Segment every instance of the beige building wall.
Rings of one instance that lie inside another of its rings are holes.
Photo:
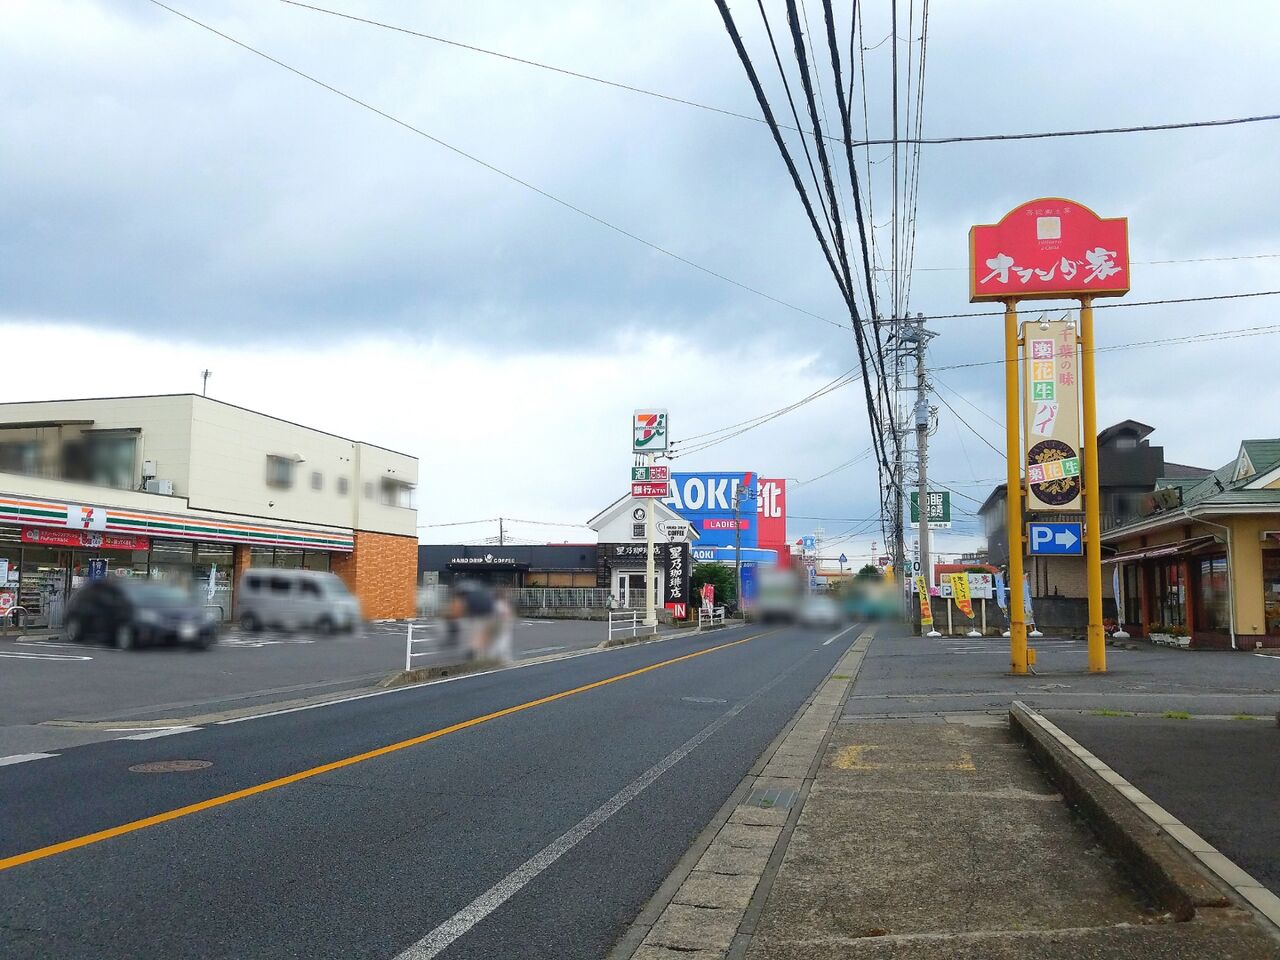
[[[142,485],[142,461],[154,461],[157,478],[173,482],[173,497],[14,475],[11,483],[0,473],[0,490],[107,505],[130,506],[160,511],[242,515],[277,522],[341,527],[417,538],[416,509],[383,503],[383,478],[417,486],[417,461],[414,457],[326,433],[198,395],[27,402],[0,404],[0,425],[14,422],[92,420],[94,428],[137,428],[141,431],[135,460],[134,489]],[[267,485],[267,456],[281,456],[293,463],[293,482],[288,488]],[[339,480],[346,480],[346,492],[339,492]]]
[[[0,426],[17,422],[68,420],[93,420],[93,429],[141,428],[135,466],[134,487],[141,486],[142,462],[146,460],[156,461],[158,477],[173,480],[175,496],[187,496],[190,466],[192,395],[20,402],[0,404]]]

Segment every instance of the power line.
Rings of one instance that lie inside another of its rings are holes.
[[[1280,295],[1280,290],[1258,291],[1141,301],[1123,301],[1112,303],[1093,303],[1094,310],[1130,308],[1159,305],[1171,305],[1215,301],[1223,301],[1245,299]],[[974,312],[923,316],[923,320],[956,319],[963,319],[979,317],[1004,316],[1004,311],[978,311]],[[1049,311],[1064,308],[1035,307],[1014,310],[1017,315],[1040,314]],[[1071,299],[1066,294],[1062,299]]]
[[[628,92],[759,124],[766,124],[765,119],[701,102],[574,70],[400,26],[294,0],[280,0],[280,2],[296,7],[404,34],[485,55],[622,90]],[[792,127],[783,124],[783,129],[807,135],[814,133],[800,126]]]
[[[966,428],[1003,459],[1007,459],[1006,454],[989,441],[959,414],[945,397],[934,388],[933,393],[947,408],[952,414],[955,419]]]
[[[454,153],[603,227],[683,264],[781,306],[841,329],[845,326],[796,305],[772,296],[754,287],[729,277],[629,231],[462,149],[416,126],[266,53],[158,0],[148,0],[153,4],[350,102],[382,117]]]
[[[1089,136],[1219,127],[1275,121],[1280,119],[1280,114],[1236,118],[1120,127],[1024,133],[922,138],[871,139],[855,142],[852,146],[859,147],[898,144],[916,144],[931,145],[978,142],[1008,141]]]
[[[997,419],[975,404],[962,394],[935,376],[933,381],[942,386],[955,396],[960,399],[981,415],[985,417],[1002,430],[1004,429],[1004,423]]]
[[[1137,260],[1129,261],[1133,265],[1157,265],[1191,263],[1239,261],[1280,258],[1280,253],[1266,253],[1264,254],[1216,256],[1151,260]],[[920,272],[966,272],[971,268],[962,266],[951,267],[928,267],[914,268]],[[875,268],[879,272],[891,272],[886,268]]]
[[[1095,348],[1094,353],[1110,352],[1120,350],[1179,345],[1193,343],[1235,339],[1276,334],[1280,333],[1280,323],[1256,327],[1240,328],[1189,335],[1175,338],[1164,338],[1105,346]],[[935,370],[947,370],[964,369],[1004,364],[1009,361],[1001,359],[990,361],[981,361],[936,367]]]

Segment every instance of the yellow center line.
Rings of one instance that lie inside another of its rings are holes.
[[[764,634],[758,634],[663,661],[453,724],[424,734],[188,805],[8,857],[0,860],[0,872],[184,817],[425,743],[435,739],[497,719],[647,673],[654,670],[746,643]]]

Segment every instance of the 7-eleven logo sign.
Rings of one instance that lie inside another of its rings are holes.
[[[633,416],[633,452],[665,452],[668,447],[667,410],[636,410]]]
[[[78,505],[67,505],[67,511],[66,526],[72,529],[83,530],[96,530],[101,531],[106,529],[106,512],[104,508]]]

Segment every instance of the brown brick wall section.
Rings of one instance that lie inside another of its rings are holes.
[[[250,555],[250,546],[242,544],[236,544],[233,548],[233,606],[238,605],[239,588],[244,572],[249,569],[251,564]]]
[[[410,618],[416,615],[416,587],[418,560],[418,544],[416,538],[356,530],[354,551],[350,554],[335,553],[331,555],[331,570],[343,580],[361,602],[363,615],[368,619]]]

